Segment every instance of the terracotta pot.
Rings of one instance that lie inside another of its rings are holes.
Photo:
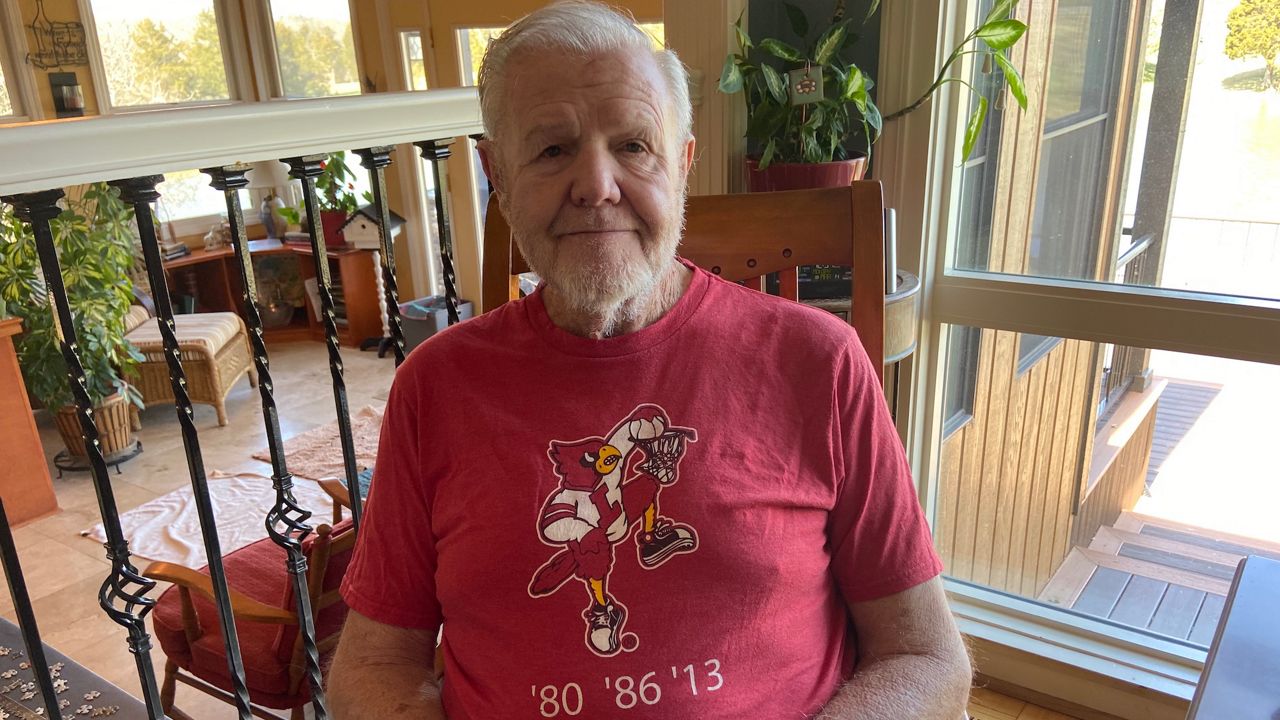
[[[99,441],[104,457],[131,448],[134,442],[132,420],[130,410],[132,406],[123,395],[117,394],[105,399],[102,405],[94,408],[94,419],[99,435]],[[76,407],[72,405],[61,407],[55,414],[55,421],[68,452],[73,456],[82,458],[87,456]]]
[[[322,227],[327,247],[334,247],[346,245],[342,228],[347,219],[346,213],[338,210],[320,211]]]
[[[759,159],[751,158],[746,159],[748,187],[751,192],[763,192],[823,188],[846,186],[864,177],[866,165],[865,155],[846,160],[823,163],[772,163],[763,171],[757,169]]]

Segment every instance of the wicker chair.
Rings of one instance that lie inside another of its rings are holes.
[[[247,374],[252,387],[257,387],[257,374],[253,364],[244,323],[236,313],[219,312],[176,316],[175,321],[180,357],[187,382],[187,389],[192,403],[214,405],[220,427],[228,423],[225,407],[225,397],[242,374]],[[151,314],[145,306],[133,305],[128,318],[126,338],[135,345],[145,358],[138,366],[137,384],[146,405],[173,401],[174,397],[158,324],[149,321]]]

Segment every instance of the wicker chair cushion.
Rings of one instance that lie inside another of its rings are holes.
[[[240,332],[243,323],[237,314],[229,312],[217,312],[182,315],[175,316],[176,334],[179,344],[184,350],[199,349],[210,355],[215,355]],[[146,323],[127,333],[126,338],[144,353],[164,350],[158,323]]]
[[[146,308],[140,305],[131,305],[125,317],[126,333],[130,332],[137,328],[152,317],[146,309]]]

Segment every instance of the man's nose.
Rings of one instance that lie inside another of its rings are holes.
[[[620,199],[620,190],[617,183],[615,162],[606,150],[593,148],[582,151],[574,162],[572,185],[570,189],[572,201],[578,206],[589,207],[618,203]]]

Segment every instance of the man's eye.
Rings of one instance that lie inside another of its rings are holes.
[[[646,151],[646,149],[642,143],[635,141],[631,141],[623,145],[625,151],[629,153],[642,153]]]
[[[545,157],[552,158],[560,156],[563,152],[563,149],[559,145],[555,146],[549,146],[541,153]]]

